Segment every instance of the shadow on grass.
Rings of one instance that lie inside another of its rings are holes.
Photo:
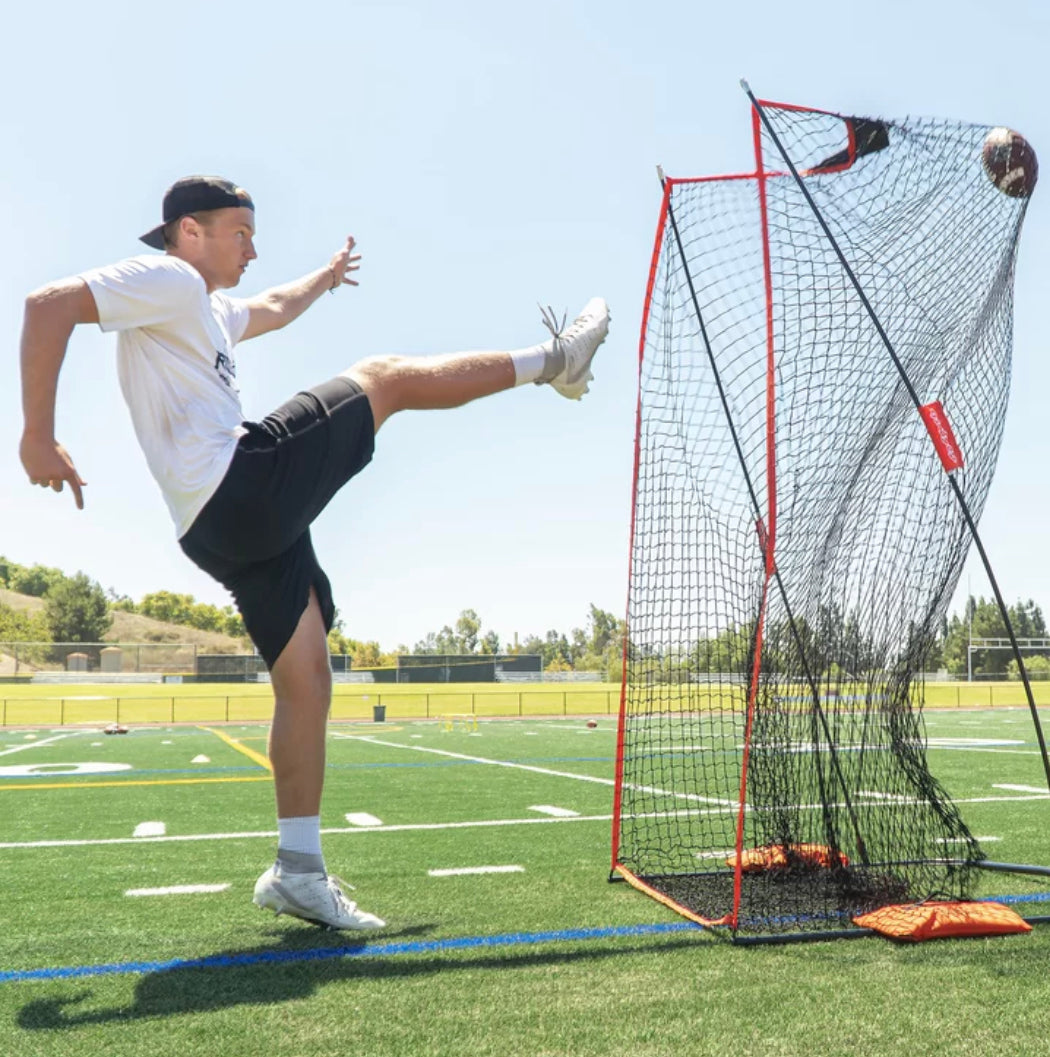
[[[498,971],[594,961],[635,953],[697,946],[697,938],[624,943],[612,939],[586,947],[564,944],[514,953],[484,953],[465,957],[452,954],[420,956],[359,955],[365,941],[347,943],[344,935],[329,945],[317,944],[317,933],[297,932],[284,935],[275,944],[218,953],[207,958],[208,965],[188,965],[145,973],[137,981],[132,1002],[127,1006],[79,1012],[72,1008],[90,999],[93,993],[89,988],[62,997],[41,999],[27,1003],[18,1013],[17,1026],[28,1031],[53,1031],[108,1023],[127,1022],[220,1010],[247,1004],[268,1004],[310,997],[318,987],[338,981],[401,979],[465,970],[489,969]],[[398,933],[404,939],[432,931],[429,925]]]

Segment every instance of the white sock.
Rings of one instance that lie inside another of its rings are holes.
[[[520,385],[536,381],[544,376],[550,365],[550,358],[552,354],[552,340],[527,348],[510,352],[516,375],[515,385]]]
[[[278,823],[279,834],[278,839],[279,850],[321,856],[320,819],[318,815],[305,817],[279,818]]]

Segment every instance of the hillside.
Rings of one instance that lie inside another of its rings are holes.
[[[209,631],[203,631],[180,625],[170,624],[137,614],[119,611],[113,611],[113,625],[105,637],[106,642],[133,643],[171,643],[194,644],[208,652],[223,653],[237,653],[252,652],[248,641]],[[45,608],[43,599],[20,594],[0,587],[0,603],[19,611],[37,612]]]

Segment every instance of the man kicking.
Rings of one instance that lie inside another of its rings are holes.
[[[360,259],[351,236],[323,268],[245,300],[221,293],[236,286],[255,256],[255,206],[247,191],[218,176],[190,176],[177,181],[163,196],[162,222],[141,240],[164,253],[137,256],[43,286],[26,298],[21,354],[24,427],[19,453],[30,483],[61,491],[67,482],[82,509],[84,481],[55,435],[56,386],[71,334],[78,323],[118,332],[118,376],[139,443],[171,513],[180,545],[190,559],[230,590],[253,641],[270,671],[275,703],[269,742],[279,828],[277,860],[255,884],[254,902],[263,907],[338,929],[380,929],[383,920],[358,908],[326,869],[320,841],[320,810],[325,764],[325,738],[332,686],[327,637],[335,615],[331,587],[311,547],[310,525],[338,490],[372,459],[375,434],[391,415],[401,410],[451,408],[528,382],[547,383],[566,398],[579,399],[588,390],[591,360],[608,332],[608,307],[596,297],[566,330],[545,314],[550,339],[518,351],[459,353],[421,358],[382,355],[361,360],[337,377],[299,394],[258,422],[245,421],[236,384],[235,345],[291,323],[326,292],[354,284]]]

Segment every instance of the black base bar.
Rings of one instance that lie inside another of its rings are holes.
[[[984,870],[1050,877],[1050,866],[1031,865],[995,862],[986,860],[980,860],[974,864]]]

